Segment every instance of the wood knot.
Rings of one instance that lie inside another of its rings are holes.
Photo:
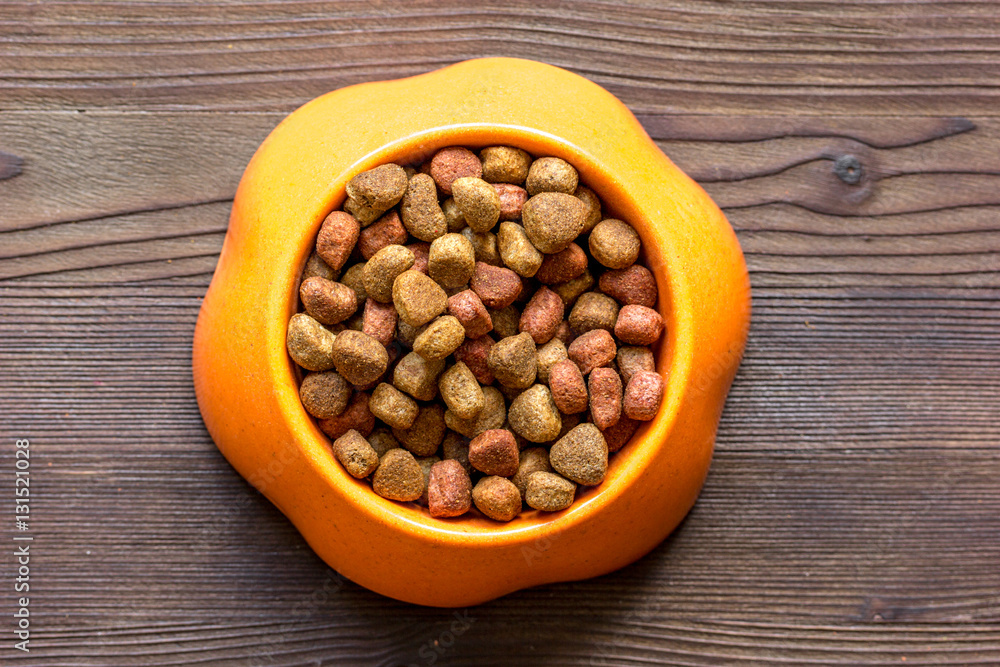
[[[834,162],[833,170],[837,177],[843,182],[850,185],[856,185],[861,181],[863,173],[862,165],[859,159],[853,155],[847,154],[839,156]]]

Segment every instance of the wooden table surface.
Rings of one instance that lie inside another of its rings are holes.
[[[69,665],[743,665],[1000,665],[1000,7],[996,2],[473,2],[218,2],[206,3],[0,2],[0,499],[0,664]],[[357,82],[402,77],[483,55],[522,56],[564,66],[608,88],[628,105],[667,154],[705,186],[735,226],[750,266],[755,309],[748,349],[722,418],[713,468],[699,503],[672,537],[632,566],[593,580],[540,587],[457,612],[401,604],[342,580],[313,554],[287,520],[233,471],[208,438],[195,402],[189,365],[194,322],[220,250],[235,185],[256,146],[286,113],[320,93]],[[30,542],[30,654],[15,650],[15,536]],[[14,530],[15,439],[30,439],[31,505],[29,531]],[[858,183],[843,169],[854,157],[861,169]]]

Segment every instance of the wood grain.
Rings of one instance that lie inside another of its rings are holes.
[[[0,443],[0,471],[12,470],[14,438],[32,440],[32,652],[25,657],[9,648],[8,620],[0,621],[0,664],[45,665],[651,665],[996,665],[1000,654],[1000,139],[997,6],[988,2],[525,3],[355,3],[0,3]],[[317,94],[349,83],[407,75],[478,55],[522,55],[568,67],[611,89],[630,106],[659,145],[724,207],[746,253],[754,290],[753,323],[747,353],[723,414],[713,468],[698,504],[678,531],[638,563],[596,580],[545,586],[456,613],[389,601],[340,578],[314,555],[285,518],[231,469],[208,439],[194,400],[189,360],[194,322],[218,256],[236,183],[257,145],[288,111]],[[834,167],[846,155],[857,159],[862,179],[847,184]],[[0,576],[8,582],[16,563],[4,546]],[[0,619],[12,618],[14,599],[0,595]],[[0,497],[12,497],[12,476],[0,473]],[[0,536],[11,544],[6,517]]]

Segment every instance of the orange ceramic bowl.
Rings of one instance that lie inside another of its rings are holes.
[[[630,112],[606,90],[570,72],[532,61],[499,58],[469,61],[413,78],[351,86],[313,100],[284,119],[257,151],[239,184],[222,253],[196,327],[193,360],[196,395],[209,432],[230,463],[292,521],[318,555],[344,576],[380,594],[419,604],[448,607],[474,605],[523,588],[551,582],[584,579],[616,570],[646,554],[672,531],[694,504],[709,467],[719,415],[743,350],[749,319],[749,286],[745,264],[734,233],[715,203],[656,147]],[[475,517],[437,520],[415,504],[400,504],[375,495],[367,482],[353,479],[333,458],[329,443],[299,402],[296,372],[285,348],[286,323],[297,308],[297,284],[323,218],[344,201],[347,180],[360,172],[386,162],[412,163],[450,144],[475,148],[501,144],[518,146],[537,156],[558,156],[570,162],[605,204],[605,215],[627,219],[641,234],[647,264],[656,276],[667,333],[658,348],[658,369],[668,380],[658,417],[642,427],[630,443],[612,457],[604,483],[581,491],[573,507],[558,513],[527,511],[508,524]]]

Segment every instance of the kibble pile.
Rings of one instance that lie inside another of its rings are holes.
[[[600,485],[607,471],[609,452],[616,452],[633,436],[640,422],[655,417],[665,389],[650,347],[663,333],[663,320],[656,310],[657,288],[652,272],[640,264],[641,238],[626,221],[602,217],[601,203],[568,162],[551,156],[534,159],[522,149],[499,145],[475,153],[463,147],[444,148],[416,169],[388,163],[355,176],[347,186],[347,202],[323,221],[299,291],[304,311],[291,317],[286,338],[289,356],[307,372],[299,390],[303,405],[331,441],[334,456],[354,478],[369,478],[376,494],[397,501],[420,501],[434,517],[457,517],[475,509],[494,520],[510,521],[526,506],[547,512],[565,509],[573,503],[578,485]]]

